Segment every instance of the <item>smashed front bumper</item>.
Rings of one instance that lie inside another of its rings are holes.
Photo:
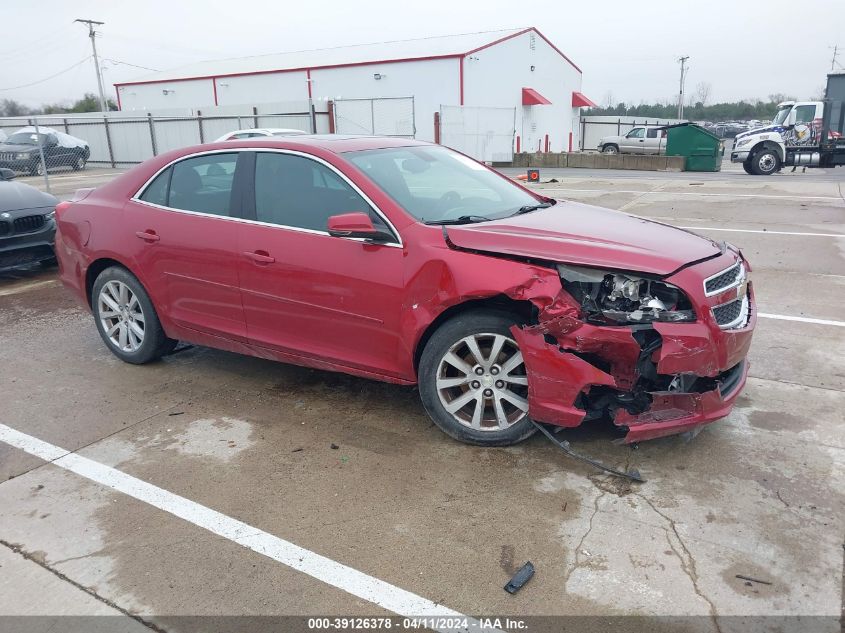
[[[565,290],[540,310],[538,323],[513,327],[511,331],[522,352],[529,379],[529,414],[537,421],[568,427],[578,426],[585,421],[607,417],[627,431],[625,441],[630,443],[685,432],[727,416],[745,383],[748,371],[747,357],[756,321],[753,287],[749,284],[710,296],[690,294],[699,319],[689,323],[656,322],[647,325],[625,326],[594,325],[581,320],[579,306]],[[712,262],[680,272],[666,280],[686,289],[701,287],[703,280],[729,265],[723,257]],[[745,312],[727,328],[718,324],[716,315],[726,301],[741,301]]]

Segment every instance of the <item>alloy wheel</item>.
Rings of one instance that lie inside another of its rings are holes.
[[[444,408],[461,425],[480,431],[499,431],[510,427],[524,419],[528,410],[528,380],[522,355],[515,341],[505,335],[490,333],[479,333],[462,338],[452,346],[439,362],[436,380],[437,393]]]
[[[97,304],[98,314],[106,337],[115,347],[124,352],[136,352],[144,342],[145,328],[145,318],[142,307],[136,294],[132,292],[128,285],[120,281],[113,280],[107,282],[102,288],[99,294]]]

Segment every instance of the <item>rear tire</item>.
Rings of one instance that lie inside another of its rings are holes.
[[[763,148],[753,154],[750,160],[753,175],[762,175],[767,176],[775,173],[781,168],[781,162],[777,153],[773,150],[767,148]]]
[[[423,350],[418,373],[419,391],[424,408],[438,427],[448,435],[462,442],[484,446],[504,446],[518,443],[533,434],[536,430],[528,416],[527,405],[528,382],[521,353],[509,329],[516,321],[515,316],[503,311],[470,311],[458,315],[442,324],[433,334]]]
[[[173,351],[178,342],[165,335],[152,302],[139,280],[126,269],[115,266],[106,269],[99,274],[92,288],[92,308],[97,328],[108,349],[116,356],[125,362],[133,364],[142,364],[150,362]]]

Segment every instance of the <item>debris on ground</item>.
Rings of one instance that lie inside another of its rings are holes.
[[[508,583],[504,586],[504,590],[511,594],[514,594],[522,588],[534,574],[535,570],[531,561],[527,561],[513,576]]]
[[[736,578],[750,582],[762,584],[767,585],[772,585],[772,582],[758,579],[738,574],[737,573]]]
[[[297,448],[296,448],[291,451],[292,453],[304,451],[303,447],[299,447]]]
[[[176,412],[172,412],[167,415],[171,416],[176,416],[183,415],[184,413],[184,411],[180,411]]]
[[[560,448],[569,456],[589,464],[608,473],[627,478],[644,484],[645,480],[636,469],[631,469],[626,472],[607,466],[596,460],[578,453],[571,449],[569,442],[557,440],[542,424],[532,420],[533,425],[538,429],[554,444]]]
[[[332,443],[330,446],[331,449],[336,450],[340,448],[338,444]]]

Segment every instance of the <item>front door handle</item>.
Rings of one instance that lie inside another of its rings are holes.
[[[252,259],[254,262],[264,264],[275,263],[275,258],[271,256],[265,251],[258,251],[248,252],[244,252],[244,255]]]
[[[135,233],[137,237],[143,240],[151,242],[155,242],[160,240],[160,236],[157,235],[154,231],[150,230],[144,231],[139,231]]]

